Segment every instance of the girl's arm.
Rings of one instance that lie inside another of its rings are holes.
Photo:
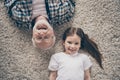
[[[57,75],[57,71],[50,71],[50,73],[49,80],[56,80]]]
[[[84,71],[84,80],[90,80],[90,69],[88,69]]]

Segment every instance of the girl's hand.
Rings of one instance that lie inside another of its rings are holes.
[[[56,80],[57,75],[57,71],[50,71],[50,73],[49,80]]]
[[[84,72],[84,80],[90,80],[90,68],[86,70]]]

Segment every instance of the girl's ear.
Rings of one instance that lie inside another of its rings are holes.
[[[62,43],[63,47],[65,44],[65,42],[63,40]]]

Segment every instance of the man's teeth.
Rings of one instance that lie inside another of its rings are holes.
[[[40,30],[41,29],[46,30],[48,28],[37,28]]]
[[[47,28],[43,28],[41,29],[45,29]]]

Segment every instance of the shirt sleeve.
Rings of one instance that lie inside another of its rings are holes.
[[[54,71],[58,70],[58,63],[56,58],[55,55],[53,55],[50,60],[48,68],[50,71]]]
[[[91,61],[87,55],[85,55],[84,60],[84,70],[86,70],[90,68],[92,66],[92,62]]]
[[[6,7],[10,7],[16,0],[5,0],[4,2]]]

